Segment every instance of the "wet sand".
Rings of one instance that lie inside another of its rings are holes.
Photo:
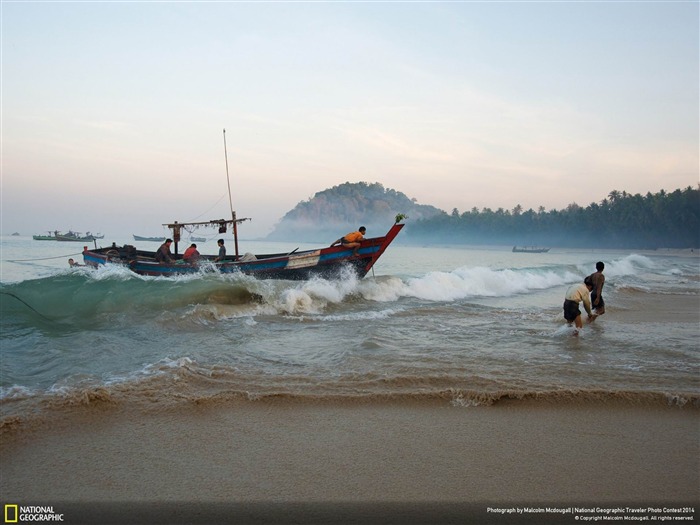
[[[4,432],[0,448],[2,463],[1,501],[40,505],[50,502],[82,503],[116,502],[123,511],[125,503],[188,505],[226,503],[265,503],[268,510],[276,504],[341,504],[356,510],[366,505],[386,503],[412,505],[468,504],[467,514],[485,512],[486,506],[503,505],[570,504],[603,506],[618,503],[641,505],[687,503],[700,501],[699,409],[695,408],[632,406],[600,404],[558,405],[528,401],[504,401],[493,406],[465,408],[433,403],[420,404],[384,403],[364,404],[276,402],[243,402],[221,406],[192,406],[176,410],[135,412],[113,407],[76,410],[53,422],[46,421],[30,430]]]
[[[625,294],[624,297],[618,297],[618,304],[606,305],[606,313],[594,322],[604,322],[608,319],[613,319],[618,322],[629,324],[648,323],[695,323],[700,336],[700,296],[693,294],[669,294],[645,293],[635,295]]]

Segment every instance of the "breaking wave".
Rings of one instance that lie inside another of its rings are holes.
[[[208,315],[217,320],[230,317],[280,314],[299,315],[333,314],[327,310],[333,306],[360,300],[386,303],[412,298],[436,302],[445,302],[482,297],[507,297],[560,287],[580,280],[585,273],[582,268],[563,266],[500,270],[483,267],[461,267],[454,270],[429,272],[421,276],[403,279],[393,276],[359,279],[349,272],[337,280],[315,279],[302,282],[260,280],[240,274],[205,273],[184,275],[173,278],[139,276],[124,267],[108,265],[96,269],[82,268],[78,271],[63,271],[50,277],[0,285],[0,310],[3,315],[32,312],[46,320],[85,320],[89,322],[99,315],[116,312],[129,312],[147,316],[152,313],[189,308],[194,315]],[[631,255],[608,264],[605,271],[608,276],[631,276],[654,267],[653,261],[641,255]],[[644,286],[623,282],[619,285],[644,290]]]

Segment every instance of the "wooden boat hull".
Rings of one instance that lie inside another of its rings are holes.
[[[95,266],[112,263],[126,265],[137,274],[152,276],[169,276],[210,271],[224,273],[241,273],[264,279],[307,280],[314,277],[335,278],[340,277],[343,271],[349,267],[360,279],[365,276],[403,227],[403,224],[394,224],[387,234],[383,237],[372,238],[363,240],[356,256],[352,249],[338,246],[285,254],[267,254],[251,257],[243,256],[237,260],[233,257],[229,257],[223,262],[213,262],[214,256],[202,256],[196,264],[185,263],[178,254],[174,263],[161,263],[154,261],[155,252],[142,251],[130,246],[93,249],[84,248],[83,257],[86,265]]]

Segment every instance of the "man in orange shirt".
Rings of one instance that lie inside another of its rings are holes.
[[[197,249],[197,245],[193,243],[190,247],[188,247],[183,255],[183,260],[188,263],[193,263],[198,261],[200,254]]]
[[[332,247],[338,244],[340,244],[345,247],[354,249],[353,255],[358,255],[361,242],[364,238],[364,235],[367,229],[362,225],[357,232],[352,232],[341,238],[333,242],[330,246]]]

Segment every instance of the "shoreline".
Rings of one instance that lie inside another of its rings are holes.
[[[318,511],[326,505],[372,506],[378,510],[401,504],[451,511],[509,505],[615,505],[685,504],[700,501],[699,409],[596,403],[560,406],[527,401],[506,401],[493,406],[464,408],[434,403],[409,404],[382,402],[349,405],[340,403],[240,402],[220,406],[188,406],[177,409],[135,411],[124,407],[80,408],[39,425],[6,433],[0,442],[1,471],[0,499],[41,505],[45,502],[98,505],[137,503],[144,509],[181,503],[191,507],[204,504],[229,508],[266,503],[276,508],[307,504]]]

